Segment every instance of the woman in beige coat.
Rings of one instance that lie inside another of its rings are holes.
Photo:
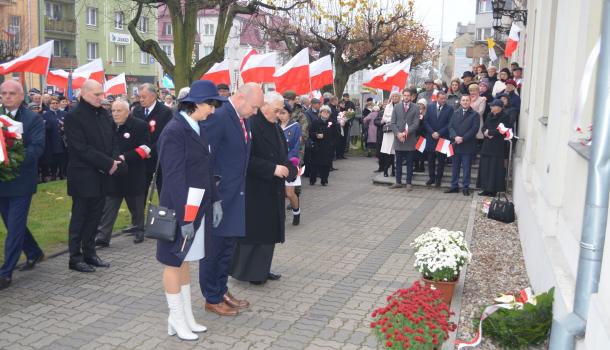
[[[483,124],[483,116],[486,108],[487,100],[484,96],[480,96],[480,91],[478,83],[473,83],[468,86],[468,89],[471,101],[471,108],[479,114],[480,122],[478,131],[476,137],[479,140],[483,140],[485,135],[481,132],[481,128]]]
[[[391,122],[391,120],[393,109],[395,104],[400,102],[401,96],[399,92],[391,92],[390,99],[384,110],[381,122],[383,133],[382,143],[380,151],[380,159],[384,177],[388,177],[388,171],[390,167],[392,168],[391,172],[391,176],[395,176],[394,145],[395,138],[393,132],[385,126]]]

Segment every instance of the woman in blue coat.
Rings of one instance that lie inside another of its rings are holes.
[[[175,233],[175,238],[173,242],[158,241],[156,257],[165,266],[163,273],[163,283],[170,312],[168,320],[168,335],[176,335],[183,340],[198,340],[197,332],[205,332],[207,328],[196,323],[192,312],[188,261],[198,261],[208,254],[208,241],[212,226],[217,226],[222,218],[222,211],[219,205],[214,205],[218,200],[218,194],[212,172],[210,148],[199,124],[227,99],[220,96],[213,82],[201,80],[193,84],[188,95],[180,101],[176,114],[163,130],[159,140],[159,154],[160,170],[164,174],[163,185],[160,196],[160,205],[175,211],[178,224]],[[201,189],[205,190],[201,203],[194,203],[199,206],[194,217],[184,213],[188,195],[194,189]]]

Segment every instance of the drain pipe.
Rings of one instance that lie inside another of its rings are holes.
[[[590,297],[598,291],[607,222],[610,186],[610,21],[602,19],[610,17],[610,0],[603,0],[601,32],[601,49],[598,64],[593,123],[594,127],[588,171],[587,187],[583,219],[573,313],[568,314],[563,320],[553,320],[550,343],[550,350],[574,350],[576,343],[576,338],[584,336],[586,328]]]

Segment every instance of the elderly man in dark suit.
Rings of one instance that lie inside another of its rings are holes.
[[[435,151],[439,138],[449,139],[449,123],[454,112],[452,108],[446,104],[447,97],[445,92],[439,91],[437,95],[437,101],[428,105],[424,119],[424,126],[426,134],[426,150],[428,154],[429,180],[425,183],[428,187],[434,183],[436,187],[440,187],[443,175],[446,158],[445,154]]]
[[[23,250],[31,267],[45,256],[34,238],[26,226],[30,206],[33,195],[36,191],[38,176],[38,160],[45,147],[45,127],[41,117],[21,105],[24,99],[24,91],[21,85],[13,80],[6,80],[0,87],[0,93],[2,97],[3,107],[7,115],[17,121],[23,123],[23,132],[22,137],[25,149],[25,158],[21,166],[20,173],[13,181],[0,181],[0,214],[7,230],[7,236],[5,241],[4,262],[0,269],[0,290],[8,287],[12,279],[12,273]]]
[[[470,183],[471,165],[472,160],[476,151],[476,135],[479,129],[480,123],[480,115],[470,107],[470,95],[465,95],[461,97],[460,106],[454,113],[450,121],[449,130],[450,138],[452,141],[454,153],[454,157],[452,161],[452,173],[451,188],[445,191],[445,193],[459,193],[459,182],[460,168],[463,167],[463,186],[462,191],[465,196],[470,196],[469,187]]]
[[[93,80],[86,80],[81,89],[80,103],[65,118],[65,132],[68,144],[69,159],[67,173],[67,181],[68,193],[72,198],[72,212],[69,227],[69,250],[70,254],[69,269],[81,272],[94,272],[96,267],[109,267],[109,264],[98,257],[95,248],[95,236],[103,211],[105,198],[112,190],[113,182],[112,175],[126,172],[127,165],[119,157],[118,144],[114,138],[112,122],[107,112],[101,105],[104,93],[101,84]]]
[[[414,103],[410,102],[412,99],[412,92],[408,89],[404,89],[403,94],[404,97],[402,103],[397,103],[394,107],[392,114],[392,118],[389,127],[395,135],[396,171],[396,183],[389,187],[393,189],[403,187],[402,182],[402,162],[406,159],[407,167],[407,172],[406,185],[407,191],[411,191],[412,187],[411,183],[413,175],[413,164],[417,139],[416,133],[419,127],[420,122],[419,115],[419,107]]]
[[[135,235],[134,244],[143,242],[145,194],[147,189],[146,176],[146,161],[150,155],[150,135],[146,124],[143,120],[129,116],[129,104],[123,100],[117,100],[112,105],[112,112],[114,136],[118,143],[120,153],[119,158],[126,163],[129,169],[128,173],[114,178],[115,185],[110,195],[106,197],[103,214],[98,229],[96,241],[96,246],[109,246],[112,230],[124,198],[131,214],[131,221],[133,226],[139,228]]]
[[[228,101],[215,111],[214,115],[202,123],[203,131],[207,136],[213,156],[214,173],[219,179],[218,189],[224,218],[218,227],[213,229],[210,241],[212,253],[200,261],[200,286],[206,301],[205,310],[225,316],[232,316],[237,315],[239,309],[249,308],[249,301],[236,299],[228,290],[227,284],[229,271],[236,239],[245,236],[246,231],[245,218],[245,207],[246,173],[249,160],[251,141],[251,135],[246,119],[257,112],[263,103],[263,92],[259,84],[248,83],[243,85],[230,97]]]
[[[157,142],[162,131],[173,116],[171,108],[166,107],[164,103],[158,100],[158,89],[152,84],[146,83],[139,86],[139,105],[134,108],[132,115],[137,118],[144,120],[147,123],[150,135],[150,145],[151,151],[150,156],[146,161],[146,183],[149,184],[155,171],[158,157],[157,152]],[[162,175],[160,170],[157,175],[157,187],[159,194],[162,187]],[[136,233],[140,228],[133,226],[123,232]]]
[[[254,284],[261,284],[270,279],[277,279],[281,276],[270,272],[275,244],[284,242],[285,236],[285,181],[292,182],[296,177],[297,169],[288,159],[288,150],[285,137],[277,122],[279,113],[282,109],[284,103],[283,98],[278,92],[270,92],[265,95],[265,102],[257,114],[249,120],[252,132],[252,144],[246,180],[246,236],[237,240],[230,276],[241,281],[248,281]]]

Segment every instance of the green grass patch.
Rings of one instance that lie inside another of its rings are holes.
[[[68,236],[68,228],[70,219],[72,200],[67,194],[66,180],[50,182],[38,185],[38,192],[34,195],[28,218],[28,226],[40,246],[47,255],[60,250],[67,248]],[[130,215],[125,202],[122,203],[116,223],[114,227],[115,231],[125,227],[130,226]],[[4,262],[4,245],[7,234],[5,224],[0,225],[0,262]],[[25,259],[23,254],[21,260]]]

